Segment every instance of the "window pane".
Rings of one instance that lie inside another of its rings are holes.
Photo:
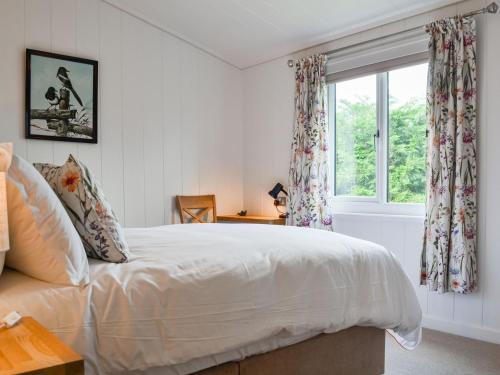
[[[336,150],[335,167],[335,189],[336,195],[359,196],[376,196],[376,151],[373,136],[377,131],[376,88],[376,75],[367,76],[342,82],[336,84],[336,105],[335,120]]]
[[[389,71],[389,130],[388,165],[388,200],[392,202],[415,203],[423,203],[425,198],[426,138],[426,94],[427,64],[421,64],[405,68]]]

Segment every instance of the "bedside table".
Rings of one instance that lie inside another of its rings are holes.
[[[6,329],[0,329],[0,375],[22,374],[43,375],[84,375],[84,363],[82,358],[40,324],[30,317],[23,317],[19,323],[13,327]]]
[[[286,225],[286,219],[277,217],[267,216],[261,216],[249,215],[245,216],[233,215],[224,215],[220,216],[217,216],[217,221],[221,223],[248,223],[259,224],[282,225]]]

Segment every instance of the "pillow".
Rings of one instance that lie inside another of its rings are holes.
[[[85,165],[71,155],[63,166],[57,166],[43,163],[35,164],[35,168],[42,174],[62,202],[82,240],[88,256],[110,262],[119,263],[128,261],[129,253],[122,229],[117,219],[98,184]]]
[[[7,196],[10,248],[6,256],[6,265],[32,277],[52,283],[83,286],[89,282],[89,266],[82,243],[64,208],[55,194],[47,183],[31,164],[14,155],[7,176]]]
[[[6,212],[7,208],[6,187],[6,173],[10,166],[12,158],[12,143],[0,143],[0,214],[0,276],[3,270],[5,258],[5,253],[9,248],[8,223]]]

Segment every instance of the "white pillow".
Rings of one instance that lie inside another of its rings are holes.
[[[10,242],[10,248],[6,256],[6,266],[13,268],[25,274],[44,281],[59,284],[83,286],[89,282],[89,266],[82,242],[61,203],[46,181],[31,164],[14,155],[7,176],[7,194]]]

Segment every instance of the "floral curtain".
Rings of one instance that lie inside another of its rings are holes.
[[[421,264],[421,284],[441,293],[449,291],[464,293],[473,292],[477,286],[476,249],[476,116],[476,32],[474,18],[457,17],[434,22],[426,27],[430,37],[429,46],[430,58],[428,76],[427,105],[428,139],[427,162],[427,187],[425,233]]]
[[[329,179],[328,118],[327,112],[328,106],[327,89],[325,76],[327,56],[323,55],[317,55],[295,61],[295,110],[290,170],[289,171],[289,191],[288,224],[298,226],[332,230],[332,215]]]

